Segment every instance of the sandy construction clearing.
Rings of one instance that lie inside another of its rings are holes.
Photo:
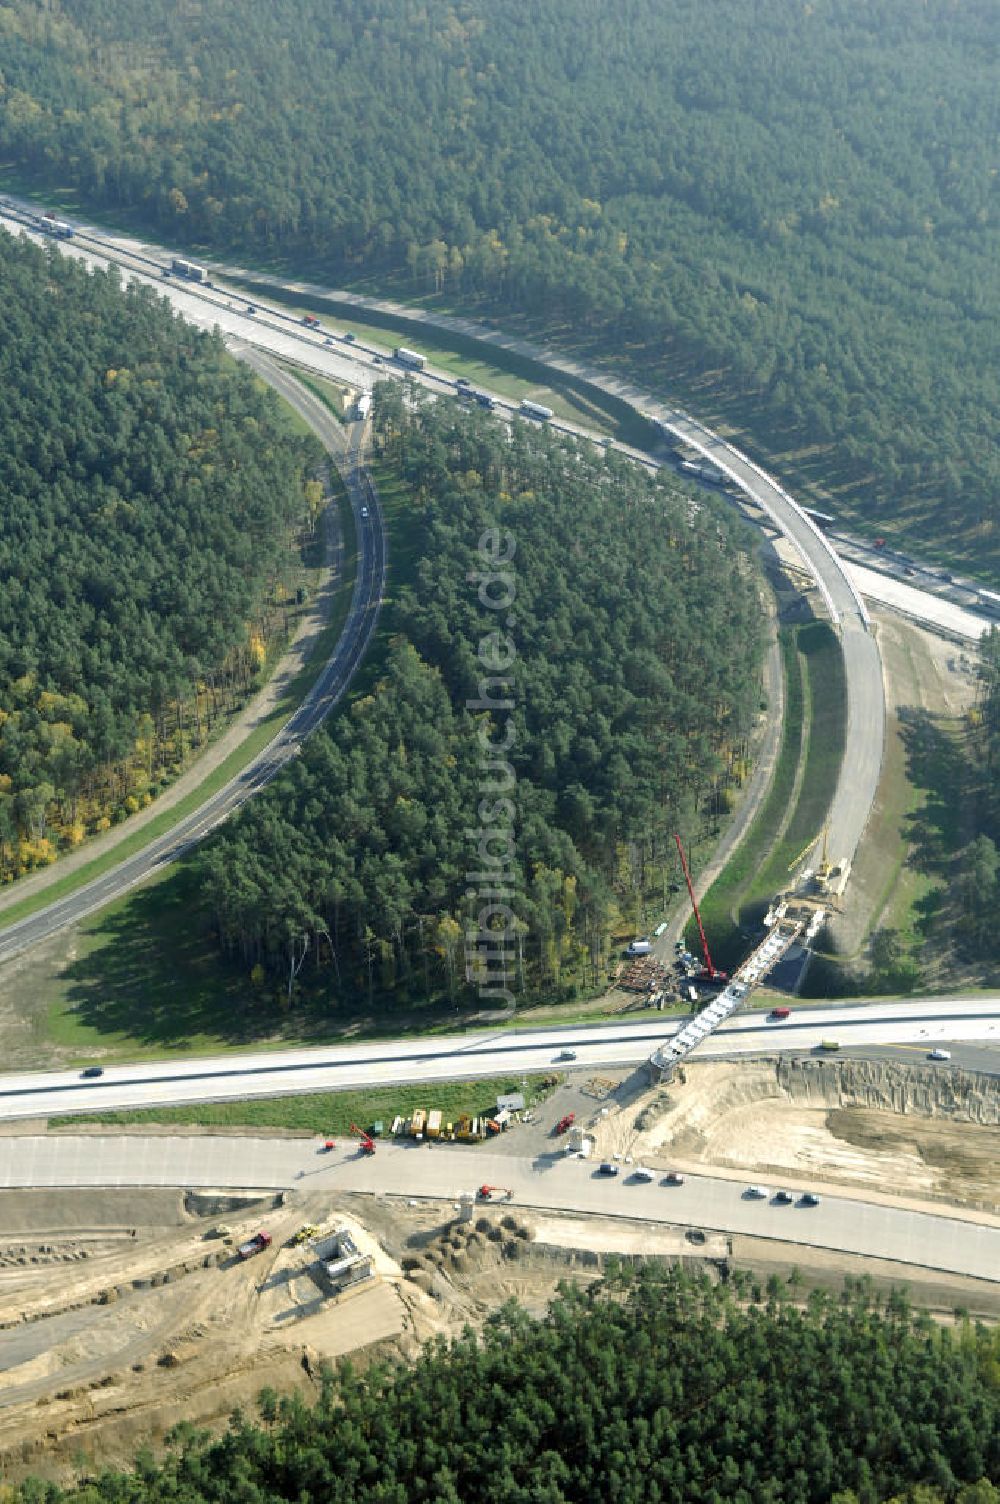
[[[617,1154],[664,1166],[738,1168],[782,1175],[801,1188],[823,1181],[876,1195],[1000,1211],[1000,1103],[994,1079],[956,1070],[941,1074],[889,1062],[846,1060],[834,1062],[784,1058],[741,1062],[690,1062],[685,1068],[685,1082],[649,1092],[644,1098],[598,1117],[594,1127],[599,1155]]]
[[[360,1222],[324,1198],[302,1196],[241,1205],[234,1198],[106,1191],[53,1193],[12,1192],[0,1199],[0,1473],[7,1477],[39,1467],[58,1475],[74,1454],[96,1462],[126,1460],[137,1444],[158,1442],[178,1419],[218,1422],[237,1404],[250,1404],[264,1385],[310,1388],[320,1362],[404,1337],[415,1292],[401,1296],[401,1268]],[[375,1278],[335,1297],[319,1276],[309,1243],[292,1246],[291,1237],[306,1222],[323,1233],[347,1226],[360,1250],[375,1257]],[[237,1243],[262,1227],[273,1235],[269,1249],[244,1263],[234,1257]]]

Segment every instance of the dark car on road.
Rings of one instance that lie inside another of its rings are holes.
[[[94,1065],[83,1069],[81,1073],[81,1078],[86,1079],[92,1079],[101,1077],[104,1073],[103,1067]]]
[[[775,1204],[782,1205],[787,1205],[792,1203],[794,1198],[790,1192],[786,1190],[778,1190],[775,1194],[773,1200]]]
[[[598,1174],[604,1176],[619,1176],[619,1165],[609,1162],[602,1162],[598,1169]]]
[[[807,1207],[814,1207],[820,1205],[820,1196],[814,1193],[806,1192],[800,1197],[800,1205]]]

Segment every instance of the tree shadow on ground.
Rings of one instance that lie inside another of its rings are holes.
[[[970,781],[968,764],[960,741],[942,724],[941,719],[920,708],[902,707],[897,714],[906,758],[907,776],[911,786],[924,796],[921,806],[905,817],[903,829],[912,845],[907,864],[918,871],[931,874],[949,875],[957,850],[965,839]]]
[[[87,924],[78,956],[66,967],[68,1005],[79,1023],[105,1034],[125,1034],[143,1045],[185,1049],[197,1038],[216,1037],[222,1045],[250,1044],[279,1033],[291,1021],[279,1018],[271,989],[258,996],[243,970],[225,964],[220,958],[192,869],[181,867],[162,881],[137,891]]]
[[[271,976],[258,988],[252,983],[246,965],[225,960],[212,931],[210,914],[201,896],[196,867],[182,863],[160,881],[138,890],[86,923],[76,957],[65,967],[66,1007],[77,1023],[109,1037],[122,1036],[142,1046],[181,1050],[256,1044],[284,1039],[305,1045],[362,1037],[393,1036],[445,1026],[450,1029],[475,1028],[478,1006],[448,1006],[437,999],[368,998],[366,988],[333,996],[331,975],[305,968],[298,981],[295,1006],[287,1007],[281,982]]]

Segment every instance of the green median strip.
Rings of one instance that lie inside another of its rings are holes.
[[[583,380],[570,377],[541,362],[484,339],[406,317],[405,305],[396,313],[361,307],[332,298],[285,290],[265,279],[221,274],[226,283],[262,301],[292,312],[320,314],[324,319],[324,332],[333,332],[338,341],[344,330],[383,349],[391,348],[397,337],[426,354],[433,367],[456,378],[460,376],[514,403],[527,397],[548,403],[557,417],[589,426],[597,433],[617,437],[623,442],[648,447],[651,436],[649,426],[630,405]]]
[[[794,632],[782,631],[781,638],[785,712],[780,748],[768,794],[744,839],[723,871],[709,889],[700,906],[702,917],[716,963],[726,969],[739,960],[747,947],[733,916],[774,846],[791,799],[802,754],[802,736],[804,712],[804,682]],[[689,942],[698,942],[693,923],[686,935]]]
[[[804,671],[808,732],[805,764],[796,806],[781,840],[753,885],[753,897],[764,903],[789,882],[789,865],[794,865],[806,842],[820,838],[836,791],[845,744],[847,705],[843,655],[834,633],[826,623],[816,621],[799,630],[797,645]],[[829,860],[836,861],[841,853],[828,852]]]
[[[49,1129],[72,1132],[81,1124],[189,1126],[239,1128],[277,1128],[323,1134],[345,1134],[354,1123],[367,1131],[375,1121],[383,1121],[387,1133],[395,1116],[409,1117],[415,1109],[441,1110],[444,1122],[454,1122],[463,1112],[473,1116],[494,1112],[498,1095],[522,1092],[529,1108],[547,1098],[557,1077],[538,1074],[419,1084],[364,1090],[307,1094],[268,1098],[92,1114],[49,1120]]]

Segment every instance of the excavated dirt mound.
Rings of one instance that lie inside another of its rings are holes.
[[[995,1077],[957,1069],[930,1071],[893,1062],[778,1059],[688,1064],[684,1083],[652,1090],[644,1100],[606,1118],[597,1125],[597,1153],[623,1153],[696,1167],[704,1165],[797,1175],[912,1197],[1000,1211],[1000,1093]]]

